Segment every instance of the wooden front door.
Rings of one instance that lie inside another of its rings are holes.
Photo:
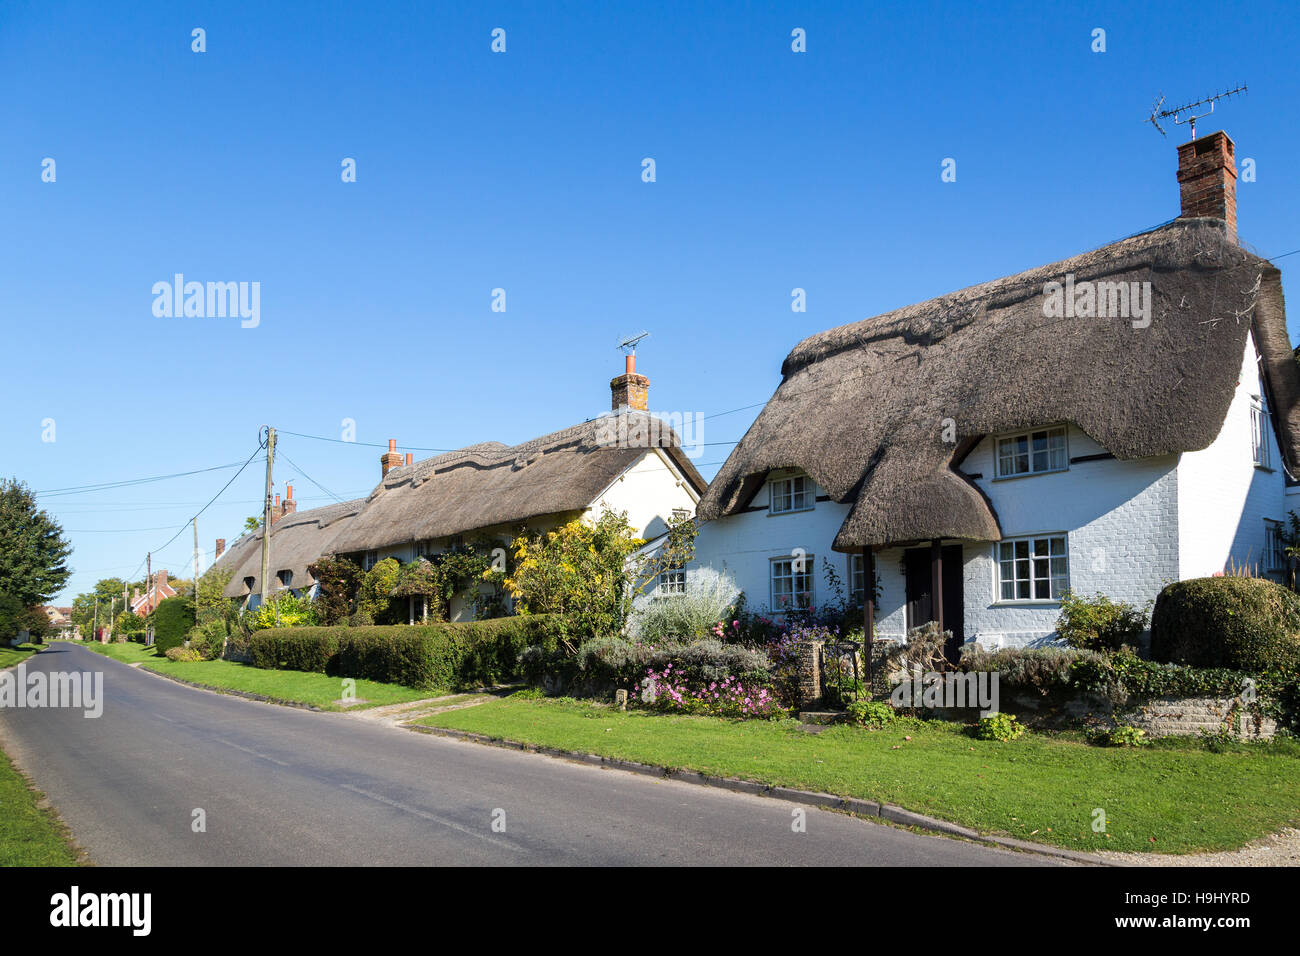
[[[945,652],[950,662],[956,663],[964,637],[964,618],[962,546],[954,545],[941,548],[944,629],[953,633]],[[934,619],[931,590],[932,584],[931,549],[924,547],[905,550],[904,556],[907,629],[920,627]]]

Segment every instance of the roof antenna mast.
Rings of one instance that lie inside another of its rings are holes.
[[[649,331],[643,331],[635,335],[624,338],[620,341],[618,346],[625,354],[634,356],[637,343],[649,335]]]
[[[1195,124],[1197,119],[1213,114],[1216,101],[1247,92],[1247,86],[1243,83],[1240,87],[1207,97],[1192,103],[1169,109],[1161,110],[1164,99],[1163,93],[1155,104],[1148,120],[1163,136],[1167,134],[1159,123],[1159,119],[1172,119],[1175,124],[1180,125],[1186,123],[1190,125],[1191,139],[1196,140]],[[1193,113],[1194,110],[1208,104],[1209,108],[1200,113]],[[1185,117],[1180,115],[1184,113],[1192,114]]]

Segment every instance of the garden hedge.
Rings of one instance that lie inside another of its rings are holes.
[[[195,625],[195,606],[192,598],[177,596],[161,601],[148,617],[154,632],[154,642],[159,654],[164,654],[168,649],[179,646],[183,643],[189,632]]]
[[[564,621],[557,615],[522,615],[474,622],[352,627],[344,626],[265,629],[254,633],[248,642],[254,665],[264,668],[309,671],[430,689],[479,687],[515,680],[521,676],[519,661],[523,650],[532,645],[554,650],[564,631]]]
[[[1300,596],[1269,579],[1227,576],[1186,580],[1167,585],[1158,596],[1152,617],[1150,653],[1153,660],[1208,668],[1225,668],[1255,673],[1280,668],[1289,670],[1300,666]]]

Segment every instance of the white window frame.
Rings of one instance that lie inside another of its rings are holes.
[[[1069,565],[1069,533],[1058,531],[1005,538],[993,544],[994,604],[1057,604],[1070,586]],[[1038,582],[1047,582],[1048,597],[1038,596]],[[1007,582],[1013,584],[1013,596],[1004,597],[1004,586]],[[1048,562],[1046,575],[1041,574],[1041,566],[1037,563],[1043,560]],[[1010,580],[1004,577],[1008,560],[1012,564]],[[1038,554],[1038,549],[1044,541],[1047,546],[1047,554]],[[1022,581],[1026,586],[1029,596],[1022,596],[1021,588]],[[1061,543],[1059,553],[1051,547],[1058,539]],[[1011,558],[1004,558],[1004,550],[1011,548]],[[1063,562],[1064,574],[1056,572],[1061,565],[1052,562]],[[1025,545],[1025,556],[1021,556],[1020,545]]]
[[[288,569],[284,569],[276,573],[278,582],[281,589],[292,589],[293,571]]]
[[[1270,441],[1268,437],[1269,429],[1269,416],[1268,411],[1260,396],[1253,396],[1251,402],[1251,422],[1252,456],[1255,466],[1267,470],[1272,470]]]
[[[810,477],[805,474],[794,474],[770,479],[769,484],[769,515],[778,515],[813,510],[815,506],[816,486]],[[789,504],[784,507],[778,507],[778,500],[784,498]],[[797,493],[794,489],[795,482],[799,482],[801,490]],[[799,500],[803,503],[796,507],[795,500]]]
[[[1265,571],[1269,573],[1284,573],[1287,569],[1288,561],[1281,538],[1283,527],[1282,522],[1274,519],[1265,519],[1264,559]]]
[[[847,583],[849,594],[849,601],[865,605],[866,595],[865,562],[861,553],[850,553],[848,557]]]
[[[813,555],[807,554],[799,557],[793,555],[774,558],[770,560],[769,571],[769,605],[773,613],[784,613],[791,606],[797,609],[815,607],[815,563]],[[777,599],[777,580],[786,580],[790,582],[789,592],[783,592],[783,597],[787,593],[795,597],[794,604],[780,604]],[[794,563],[801,560],[805,563],[802,571],[795,571]],[[798,581],[804,582],[806,590],[800,591],[795,590]],[[804,602],[799,602],[799,595],[804,596]],[[779,573],[787,569],[786,573]]]
[[[1069,445],[1068,426],[1055,425],[995,436],[993,447],[993,462],[994,480],[1006,480],[1044,474],[1069,471]],[[1004,473],[1003,444],[1025,440],[1025,451],[1013,451],[1009,457],[1013,460],[1023,455],[1027,470]],[[1051,467],[1052,448],[1049,441],[1056,435],[1060,435],[1060,465]],[[1048,456],[1048,467],[1034,468],[1036,457],[1041,454]],[[1034,450],[1035,437],[1042,435],[1048,446],[1040,450]]]
[[[667,596],[677,594],[684,594],[686,590],[686,573],[685,569],[676,568],[663,571],[659,574],[657,593],[661,596]]]
[[[363,560],[363,570],[367,571],[371,570],[378,561],[378,550],[370,550],[365,552]]]

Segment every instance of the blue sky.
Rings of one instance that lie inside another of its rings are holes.
[[[714,414],[763,402],[777,385],[782,357],[805,335],[1093,248],[1177,216],[1176,148],[1185,127],[1164,138],[1143,121],[1162,91],[1169,106],[1247,82],[1250,94],[1227,101],[1198,130],[1226,129],[1259,177],[1238,187],[1240,238],[1265,255],[1300,250],[1300,193],[1295,188],[1298,17],[1293,4],[1148,4],[549,4],[27,3],[0,4],[0,304],[9,351],[0,434],[0,471],[41,491],[197,470],[247,459],[261,426],[339,439],[344,418],[356,421],[356,445],[282,435],[277,488],[292,480],[303,509],[332,499],[365,495],[379,479],[378,444],[395,437],[401,450],[524,440],[604,412],[623,334],[651,331],[637,354],[654,410]],[[235,473],[230,469],[92,493],[41,496],[76,545],[65,601],[106,575],[129,576]],[[194,281],[259,281],[261,325],[243,329],[236,318],[156,318],[151,287],[179,272]],[[198,521],[204,551],[259,510],[263,470],[251,465]],[[706,419],[701,470],[710,477],[759,409]],[[189,529],[154,558],[154,566],[190,575]],[[792,288],[806,289],[807,312],[790,311]],[[1278,259],[1288,290],[1300,256]],[[357,182],[340,181],[343,158],[357,160]],[[945,157],[957,159],[957,182],[940,182]],[[506,53],[490,52],[492,29],[506,30]],[[791,52],[792,29],[806,30],[807,53]],[[206,30],[206,53],[191,52],[193,28]],[[655,159],[657,182],[642,182],[642,158]],[[491,311],[492,289],[506,289],[506,312]],[[44,158],[55,159],[56,182],[41,182]],[[1106,53],[1091,52],[1096,27],[1106,30]]]

